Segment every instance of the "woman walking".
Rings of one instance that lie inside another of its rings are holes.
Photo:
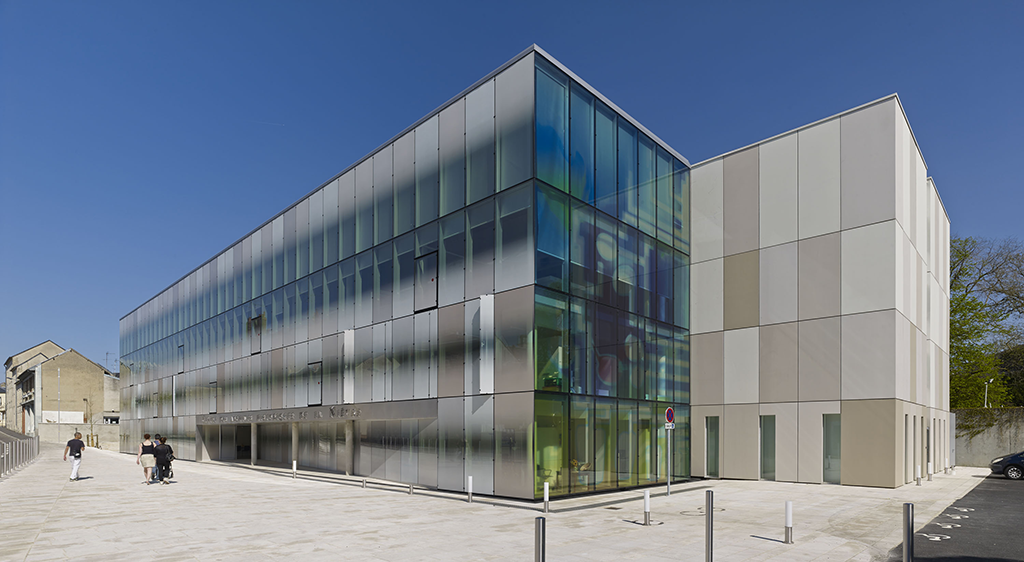
[[[159,444],[154,447],[156,462],[161,480],[161,484],[170,484],[169,479],[171,473],[170,468],[170,462],[174,459],[172,446],[166,444],[166,437],[158,437]]]
[[[144,440],[139,446],[137,458],[137,465],[140,463],[144,470],[145,478],[144,483],[148,485],[150,482],[152,469],[155,465],[155,445],[150,439],[150,434],[144,434]]]

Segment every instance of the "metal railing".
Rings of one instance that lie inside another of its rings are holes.
[[[9,475],[22,468],[35,459],[39,452],[39,439],[37,435],[32,437],[18,438],[0,443],[0,479]]]

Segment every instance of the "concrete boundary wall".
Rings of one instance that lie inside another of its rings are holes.
[[[960,409],[952,411],[956,414],[956,463],[961,466],[987,467],[992,459],[1006,454],[1024,451],[1024,408],[979,408],[977,409]]]

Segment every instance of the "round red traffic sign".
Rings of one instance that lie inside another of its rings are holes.
[[[665,418],[667,423],[673,423],[674,421],[674,409],[671,407],[667,407],[665,413]]]

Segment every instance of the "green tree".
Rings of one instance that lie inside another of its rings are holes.
[[[1018,407],[1024,407],[1024,345],[1018,345],[1009,349],[1002,351],[997,354],[1000,365],[1000,373],[1008,394],[1007,398],[1009,406]]]
[[[1017,331],[1009,320],[1015,311],[1000,289],[1012,275],[1007,273],[1009,263],[1019,254],[1019,244],[1008,242],[997,244],[983,239],[952,237],[950,244],[950,408],[976,408],[985,406],[986,382],[992,380],[987,389],[989,405],[1001,406],[1009,399],[1004,377],[1000,372],[997,352],[1007,347],[1007,343],[1016,339]]]

